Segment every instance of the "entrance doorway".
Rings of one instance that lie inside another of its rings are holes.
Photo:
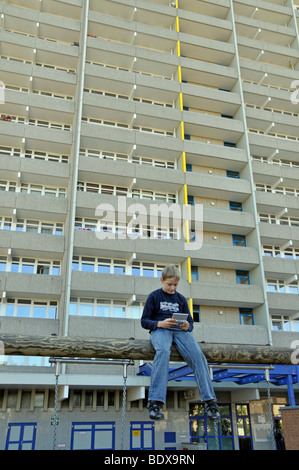
[[[217,444],[216,437],[218,439],[220,450],[234,450],[233,437],[232,419],[231,412],[231,408],[230,404],[218,404],[221,417],[216,423],[208,418],[205,412],[205,408],[203,403],[194,404],[194,403],[190,404],[189,413],[189,418],[191,442],[206,443],[207,445],[207,450],[217,450]]]
[[[239,448],[241,450],[252,450],[252,438],[250,421],[249,410],[249,404],[237,404],[236,406],[237,428],[238,432]]]
[[[130,429],[130,450],[155,450],[154,433],[154,423],[150,422],[131,422]]]

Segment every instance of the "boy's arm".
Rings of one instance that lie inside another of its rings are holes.
[[[154,320],[152,320],[152,316],[154,309],[154,304],[153,299],[151,295],[149,295],[144,306],[144,307],[141,319],[141,326],[145,329],[152,330],[157,328],[157,325],[158,321]]]

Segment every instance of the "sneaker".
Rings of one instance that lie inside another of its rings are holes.
[[[147,407],[149,411],[149,417],[154,420],[162,420],[164,419],[164,415],[161,410],[160,406],[160,402],[152,401],[148,403]]]
[[[220,414],[218,406],[215,400],[211,400],[205,403],[205,407],[207,414],[208,418],[212,420],[216,420],[220,419]]]

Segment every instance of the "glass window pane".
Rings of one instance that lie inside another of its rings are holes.
[[[221,435],[224,436],[232,435],[232,430],[231,419],[227,418],[222,418],[220,422],[221,431]]]
[[[113,316],[116,317],[121,318],[125,318],[126,312],[125,308],[123,307],[113,307]]]
[[[79,308],[80,310],[80,311],[79,315],[86,316],[92,316],[93,314],[93,305],[87,305],[81,304]]]
[[[19,268],[19,263],[17,262],[13,262],[11,266],[11,272],[18,272]]]
[[[90,272],[94,272],[94,266],[95,265],[91,264],[82,263],[82,265],[81,270],[84,271]]]
[[[46,318],[46,307],[36,307],[35,305],[33,312],[33,317],[36,318]]]
[[[125,272],[125,268],[123,267],[114,266],[114,273],[117,274],[124,274]]]
[[[191,436],[202,436],[205,434],[204,425],[204,419],[192,419],[191,422]]]
[[[233,450],[233,442],[232,438],[223,438],[225,439],[221,439],[221,449],[224,450]]]
[[[143,276],[146,277],[154,277],[154,270],[152,269],[143,269]]]
[[[69,305],[69,315],[76,315],[77,313],[77,304],[71,303]]]
[[[92,432],[90,431],[82,431],[78,432],[74,432],[74,437],[73,448],[79,450],[90,450],[91,448],[91,442]]]
[[[190,404],[190,416],[204,416],[205,414],[205,409],[203,404]]]
[[[50,307],[49,309],[49,313],[48,318],[51,319],[55,319],[56,317],[57,308],[55,307]]]
[[[97,305],[97,316],[105,317],[109,317],[110,315],[110,306],[103,306],[99,305],[98,307]]]
[[[13,316],[14,314],[14,305],[7,305],[6,308],[6,316]]]
[[[21,272],[24,273],[34,273],[34,265],[26,264],[22,264],[21,268]]]
[[[98,272],[101,273],[110,273],[110,265],[99,265],[98,268]]]
[[[17,307],[17,316],[20,317],[29,317],[30,313],[30,307],[28,306],[24,306],[20,305],[18,306]]]

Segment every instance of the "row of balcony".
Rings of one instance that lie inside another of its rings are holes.
[[[213,0],[207,3],[201,0],[195,3],[191,0],[179,0],[177,10],[176,4],[167,0],[149,0],[139,2],[138,9],[142,12],[146,11],[155,15],[155,21],[163,22],[162,18],[178,13],[180,17],[184,13],[192,12],[193,15],[200,14],[223,19],[227,18],[230,8],[230,4],[228,0],[217,1]],[[258,9],[254,0],[247,1],[243,0],[238,0],[234,2],[235,14],[270,22],[276,24],[284,24],[289,22],[292,15],[292,5],[290,1],[283,5],[279,5],[275,2],[267,1],[260,1]],[[72,0],[67,2],[63,2],[56,0],[28,0],[26,4],[26,9],[31,10],[31,14],[35,11],[73,19],[80,20],[80,17],[82,4],[81,0]],[[136,3],[130,0],[126,0],[122,2],[119,0],[90,0],[89,5],[90,11],[102,12],[125,19],[129,19],[132,17]],[[8,0],[7,4],[13,6],[20,7],[24,7],[22,0]]]
[[[213,2],[208,6],[202,2],[193,3],[184,1],[179,2],[179,9],[174,8],[169,2],[161,4],[144,1],[137,4],[130,1],[123,2],[115,1],[100,0],[96,2],[90,2],[89,17],[93,19],[98,13],[117,18],[119,20],[130,21],[175,31],[176,17],[179,17],[179,31],[213,39],[228,40],[231,33],[232,27],[229,17],[230,6],[228,1],[221,4]],[[20,10],[15,1],[15,5],[7,5],[4,9],[6,17],[4,25],[8,28],[13,25],[15,30],[34,34],[38,25],[43,35],[54,38],[60,37],[62,41],[67,39],[66,32],[62,33],[59,29],[61,26],[59,22],[63,16],[66,23],[65,30],[77,29],[79,17],[79,8],[73,17],[78,21],[70,20],[70,12],[62,5],[57,6],[57,10],[49,11],[49,5],[44,2],[40,5],[39,12],[25,9]],[[250,37],[255,34],[254,26],[271,29],[271,25],[279,26],[272,33],[270,40],[277,34],[282,34],[293,18],[293,8],[262,2],[257,9],[254,3],[236,2],[234,6],[235,20],[238,28],[239,23],[246,22],[246,27],[241,29],[241,34]],[[76,12],[76,6],[70,5],[71,9]],[[51,24],[52,15],[55,15]],[[70,42],[73,37],[67,38]],[[198,24],[201,25],[198,31]]]
[[[139,165],[125,165],[121,162],[85,157],[80,157],[78,177],[80,181],[92,183],[99,183],[130,188],[148,189],[161,192],[161,186],[165,192],[177,193],[177,202],[182,203],[182,191],[185,183],[188,187],[188,196],[216,200],[246,202],[251,193],[249,182],[243,179],[196,172],[184,172],[180,170],[174,171],[162,168]],[[38,162],[34,160],[2,155],[1,160],[1,175],[5,180],[23,183],[36,183],[61,187],[67,187],[69,180],[69,165],[61,166],[51,162]],[[260,163],[254,162],[254,178],[257,183],[263,183],[271,188],[282,187],[298,188],[297,169],[267,165]],[[273,189],[272,193],[256,191],[257,212],[285,215],[286,211],[289,216],[299,217],[297,198],[287,194],[277,194]],[[110,203],[110,196],[100,195],[100,189],[97,195],[89,192],[78,193],[78,201],[82,201],[83,207],[90,206],[89,212],[94,211],[100,200],[108,197],[107,203]],[[11,193],[4,197],[25,197],[21,194],[15,195]],[[243,209],[246,210],[246,203]]]
[[[145,301],[149,292],[157,288],[157,278],[148,278],[126,275],[80,272],[72,271],[71,293],[74,297],[116,299],[129,302],[134,294],[134,301]],[[204,306],[247,308],[253,309],[263,304],[264,298],[261,287],[254,285],[235,285],[230,283],[204,282],[193,281],[190,285],[187,281],[181,280],[180,285],[180,290],[187,298],[191,297],[194,304]],[[0,288],[7,298],[15,298],[26,299],[31,298],[58,301],[62,294],[63,284],[60,277],[40,274],[0,273]],[[267,292],[270,313],[282,313],[290,315],[295,314],[298,310],[296,295]]]
[[[233,246],[233,239],[228,237],[223,241],[219,243],[220,234],[226,233],[230,235],[228,231],[222,232],[221,227],[210,224],[209,230],[205,230],[209,213],[204,218],[204,231],[197,243],[192,249],[192,243],[186,244],[183,235],[176,240],[168,239],[154,238],[155,234],[151,232],[148,236],[138,236],[124,231],[112,233],[108,231],[96,232],[96,226],[90,229],[75,229],[75,253],[90,256],[94,253],[98,256],[115,258],[119,257],[129,259],[133,253],[137,253],[139,258],[154,261],[158,258],[165,262],[182,263],[190,253],[194,264],[198,266],[209,266],[213,267],[251,270],[258,264],[257,253],[254,248],[246,245],[246,237],[243,236],[244,246]],[[12,250],[12,256],[29,256],[40,257],[44,253],[44,258],[62,259],[64,247],[64,236],[37,233],[37,229],[31,231],[29,226],[28,231],[2,230],[1,241],[1,254],[7,255],[9,246]],[[299,227],[273,225],[260,222],[261,244],[275,246],[283,250],[289,247],[298,247],[299,241]],[[275,259],[270,261],[267,257],[267,263],[286,263],[291,274],[297,274],[290,268],[292,260],[287,259]],[[212,243],[206,236],[207,232],[214,234]],[[233,236],[238,230],[242,232],[242,227],[235,226]],[[96,217],[92,217],[87,220],[97,222]],[[276,268],[282,273],[288,273],[284,269]],[[43,240],[47,240],[47,246]],[[242,234],[237,235],[242,238]],[[191,251],[187,250],[188,246]]]
[[[226,42],[231,35],[231,26],[229,22],[222,24],[223,20],[217,18],[214,31],[210,20],[206,33],[207,24],[204,16],[196,18],[184,19],[182,23],[187,32],[178,32],[159,27],[122,19],[94,11],[89,21],[89,36],[87,42],[88,60],[97,61],[96,44],[100,44],[104,41],[111,41],[120,45],[129,45],[134,48],[143,48],[148,49],[148,43],[151,50],[169,54],[175,54],[177,41],[180,40],[180,56],[206,61],[207,55],[210,62],[228,67],[234,58],[235,51],[232,43]],[[62,65],[58,58],[64,56],[69,69],[76,69],[78,54],[76,48],[70,49],[66,44],[79,45],[80,24],[69,19],[65,20],[54,17],[45,18],[40,14],[39,22],[34,21],[31,12],[7,5],[8,13],[3,15],[3,27],[7,30],[13,27],[13,38],[7,45],[7,32],[1,31],[2,39],[1,54],[33,62],[40,62],[51,64],[52,44],[55,49],[57,39],[62,42],[59,46],[60,52],[57,56],[55,65]],[[243,19],[237,16],[237,35],[239,31],[245,36],[238,36],[238,47],[240,57],[287,68],[291,65],[295,69],[299,56],[297,50],[291,46],[296,43],[296,30],[291,28],[276,26],[272,28],[261,21]],[[203,23],[200,29],[202,36],[197,36],[198,26]],[[21,43],[17,49],[18,39]],[[16,38],[18,32],[22,35]],[[42,41],[42,37],[49,41]],[[43,46],[42,42],[49,43]]]

